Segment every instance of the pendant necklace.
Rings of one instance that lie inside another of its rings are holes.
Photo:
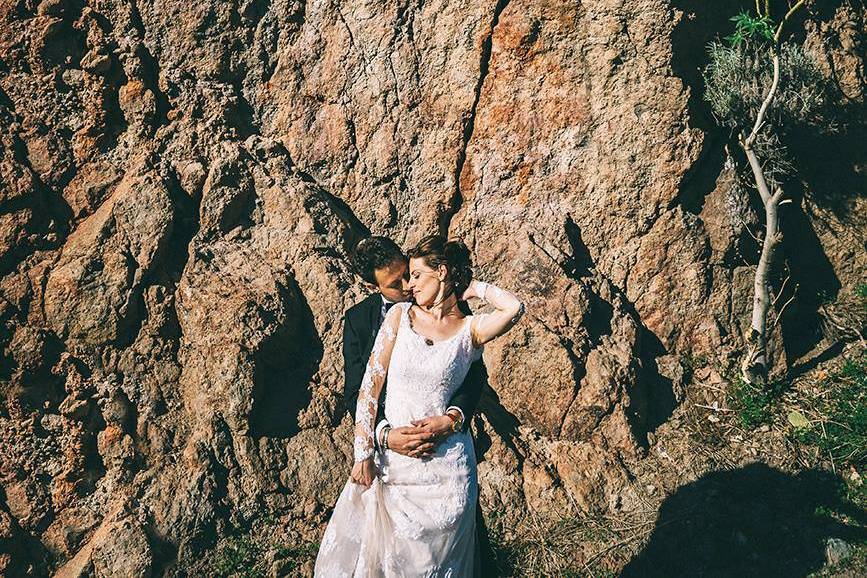
[[[451,290],[443,296],[440,300],[435,302],[432,306],[432,307],[437,305],[443,301],[448,297],[455,291]],[[433,346],[435,342],[431,339],[425,336],[424,341],[427,346]]]

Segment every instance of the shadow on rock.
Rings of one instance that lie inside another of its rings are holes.
[[[517,418],[503,406],[498,395],[487,383],[486,378],[478,409],[487,419],[491,428],[503,442],[513,453],[520,464],[523,460],[523,453],[518,449],[517,445],[520,435],[518,428],[520,424]],[[477,416],[474,422],[476,427],[475,434],[475,441],[477,458],[480,462],[485,460],[492,445],[492,439],[490,435],[485,429],[484,422]]]
[[[290,278],[289,286],[283,290],[282,298],[288,308],[287,319],[291,320],[266,341],[257,353],[254,374],[255,387],[250,432],[253,437],[265,436],[283,438],[291,437],[299,431],[298,414],[309,405],[312,397],[309,385],[318,368],[323,356],[323,345],[316,329],[312,312],[300,288],[294,280]]]
[[[624,569],[622,577],[730,576],[787,577],[804,576],[821,568],[825,560],[826,539],[861,540],[867,538],[863,512],[856,512],[839,498],[840,479],[825,471],[811,470],[792,476],[759,463],[736,470],[711,473],[679,489],[664,501],[658,515],[656,529],[645,547]],[[847,526],[828,516],[826,512],[839,512],[857,520],[861,527]]]
[[[781,216],[781,227],[785,241],[782,245],[781,252],[788,266],[788,273],[791,277],[779,299],[781,314],[781,329],[787,365],[791,365],[815,347],[822,340],[821,320],[819,312],[821,306],[826,300],[837,297],[842,285],[810,218],[802,209],[803,205],[799,194],[792,194],[793,204],[785,206]],[[793,298],[790,305],[782,310],[782,305]],[[797,287],[797,294],[792,293]]]
[[[672,4],[675,9],[683,12],[672,34],[672,46],[673,50],[672,67],[674,74],[679,77],[690,90],[688,105],[690,116],[690,125],[711,133],[719,130],[710,112],[709,105],[703,100],[704,84],[701,73],[709,61],[707,46],[710,42],[733,32],[733,24],[729,19],[743,9],[743,2],[739,0],[720,0],[710,3],[699,3],[688,0],[675,0]]]
[[[653,432],[670,418],[678,404],[674,391],[673,380],[661,374],[656,359],[668,353],[663,344],[656,335],[641,323],[639,329],[639,355],[641,363],[637,379],[637,387],[642,395],[634,394],[637,400],[641,400],[627,414],[633,434],[641,445],[647,448],[648,432]],[[643,409],[643,415],[636,414]],[[636,319],[641,319],[635,311]]]

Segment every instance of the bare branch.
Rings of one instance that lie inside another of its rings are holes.
[[[779,321],[780,320],[785,309],[795,298],[797,295],[796,291],[784,304],[780,310],[775,317],[774,321],[770,324],[767,330],[770,333]]]
[[[786,285],[791,277],[791,275],[787,275],[783,282],[777,295],[773,300],[771,305],[772,307],[776,307],[776,305],[779,299],[782,295],[784,291]]]
[[[773,79],[772,84],[761,106],[753,128],[750,134],[744,143],[745,148],[752,148],[759,131],[762,127],[765,115],[775,95],[779,84],[780,74],[780,62],[779,55],[775,46],[773,57]]]
[[[800,0],[790,8],[779,24],[776,32],[774,38],[775,44],[778,45],[780,41],[782,32],[786,23],[804,4],[806,0]]]
[[[744,267],[748,268],[752,271],[755,271],[757,265],[750,264],[746,259],[743,254],[737,246],[735,246],[735,250],[737,255],[740,259]],[[761,241],[753,236],[753,237],[759,245],[761,245]]]
[[[730,412],[735,410],[725,408],[709,406],[709,405],[696,404],[692,404],[696,407],[713,410],[713,411],[724,412]]]
[[[741,216],[737,214],[734,216],[736,216],[743,226],[746,231],[750,236],[753,240],[755,240],[757,244],[761,245],[761,240],[754,235],[751,231],[749,227],[743,218],[739,217]]]
[[[767,205],[771,199],[771,195],[760,164],[756,155],[753,149],[745,144],[744,145],[744,149],[755,179],[758,191],[764,204]]]

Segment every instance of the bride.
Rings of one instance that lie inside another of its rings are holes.
[[[524,313],[524,306],[513,294],[472,278],[469,251],[461,241],[447,241],[440,235],[427,236],[409,254],[410,287],[415,302],[398,303],[389,310],[376,338],[359,393],[355,416],[354,463],[350,478],[339,497],[321,544],[314,569],[317,577],[419,576],[460,578],[473,575],[475,541],[475,513],[478,489],[474,448],[470,433],[462,431],[460,412],[446,413],[449,399],[462,382],[472,362],[481,357],[483,345],[508,331]],[[378,452],[374,452],[374,423],[380,393],[386,381],[385,416],[390,425],[407,425],[431,415],[447,415],[453,420],[452,433],[438,444],[430,456],[422,459],[404,456],[388,449],[388,428],[379,436]],[[466,317],[458,308],[458,301],[475,297],[487,302],[496,310]]]

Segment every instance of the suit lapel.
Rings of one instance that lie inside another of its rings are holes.
[[[382,322],[381,315],[381,309],[382,301],[381,294],[375,293],[368,297],[367,305],[368,307],[369,334],[369,342],[367,348],[368,354],[372,349],[375,338]]]

